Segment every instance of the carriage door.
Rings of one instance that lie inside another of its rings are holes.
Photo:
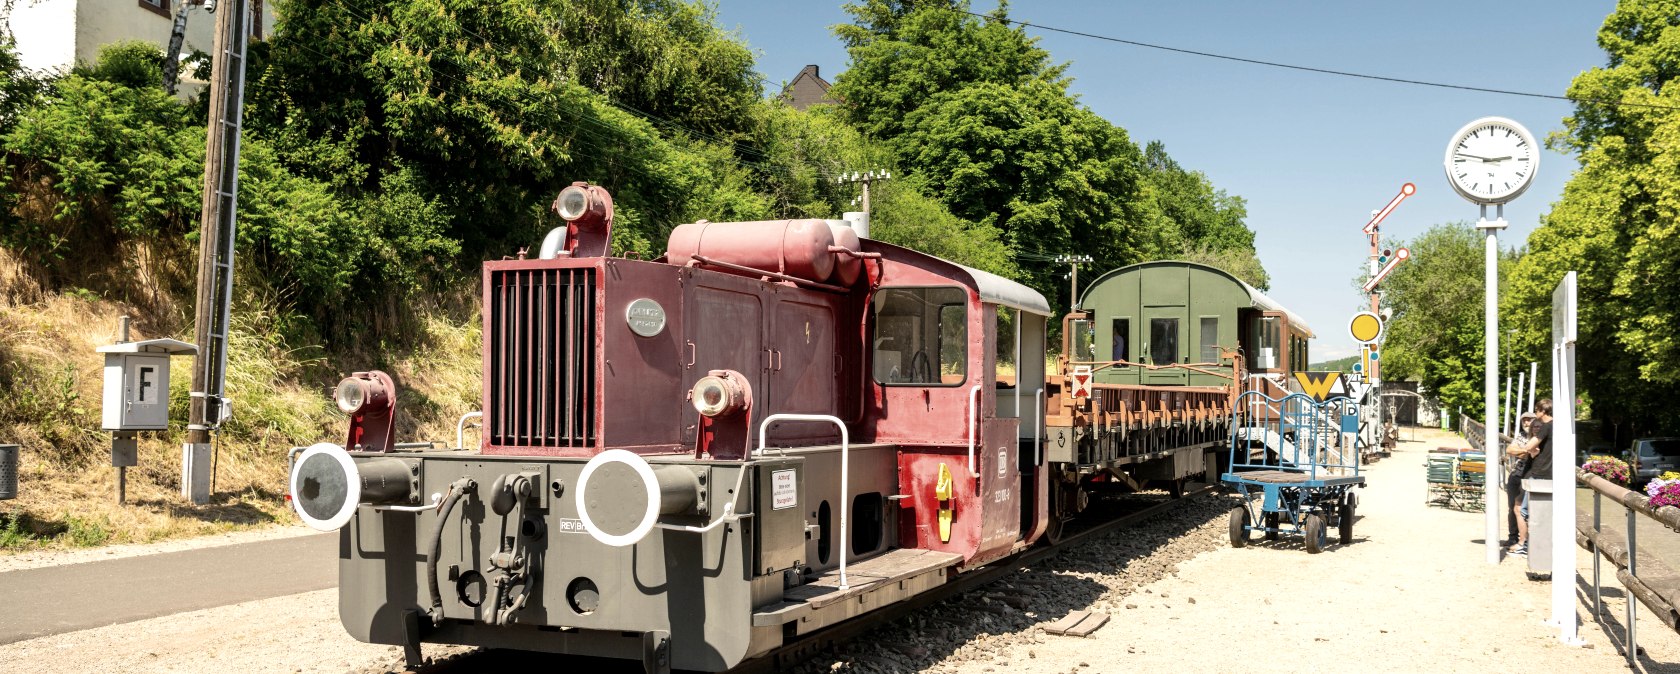
[[[1171,364],[1186,364],[1190,355],[1188,316],[1185,306],[1152,306],[1143,309],[1144,354],[1149,364],[1157,366]],[[1142,375],[1142,383],[1148,385],[1183,385],[1187,383],[1187,371],[1182,368],[1146,370]]]

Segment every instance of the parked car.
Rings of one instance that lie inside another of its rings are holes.
[[[1636,439],[1630,452],[1630,466],[1632,470],[1633,481],[1637,484],[1647,482],[1664,472],[1680,469],[1680,437],[1653,437]]]

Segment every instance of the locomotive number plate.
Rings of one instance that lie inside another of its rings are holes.
[[[797,481],[796,470],[777,470],[771,473],[772,479],[772,510],[778,510],[790,508],[797,506]]]
[[[657,301],[647,298],[639,298],[629,304],[626,311],[626,319],[629,329],[634,333],[643,337],[653,337],[662,332],[666,324],[666,314],[664,309]]]

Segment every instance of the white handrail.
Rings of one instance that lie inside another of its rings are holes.
[[[464,449],[464,430],[466,422],[469,418],[477,417],[482,418],[484,412],[480,411],[475,411],[464,414],[460,419],[457,426],[457,438],[456,449]]]
[[[846,575],[849,523],[849,433],[847,427],[839,418],[829,415],[780,413],[767,416],[761,422],[758,435],[759,443],[753,453],[756,457],[764,452],[768,425],[774,421],[786,420],[797,421],[826,421],[835,425],[839,430],[841,438],[841,485],[840,506],[841,510],[839,571],[840,575],[839,590],[845,590],[849,588]],[[970,451],[972,459],[972,443]]]
[[[1034,467],[1043,466],[1043,459],[1041,445],[1041,435],[1043,426],[1044,388],[1040,386],[1034,396],[1036,408],[1034,431]]]
[[[979,474],[977,469],[975,453],[977,416],[978,412],[978,397],[982,386],[976,385],[971,388],[969,402],[967,420],[967,463],[972,476],[978,478]]]

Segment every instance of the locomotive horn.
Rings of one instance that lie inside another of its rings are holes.
[[[575,497],[575,506],[586,531],[597,541],[608,546],[621,547],[636,544],[653,529],[659,516],[685,513],[694,510],[699,501],[700,485],[697,477],[689,468],[682,466],[652,466],[640,456],[627,450],[612,449],[593,456],[581,471]]]
[[[304,450],[293,466],[290,478],[290,498],[295,512],[310,527],[324,532],[342,528],[355,513],[358,506],[365,503],[374,504],[398,503],[412,500],[418,488],[415,475],[408,462],[393,457],[356,462],[343,447],[333,443],[319,443]]]

